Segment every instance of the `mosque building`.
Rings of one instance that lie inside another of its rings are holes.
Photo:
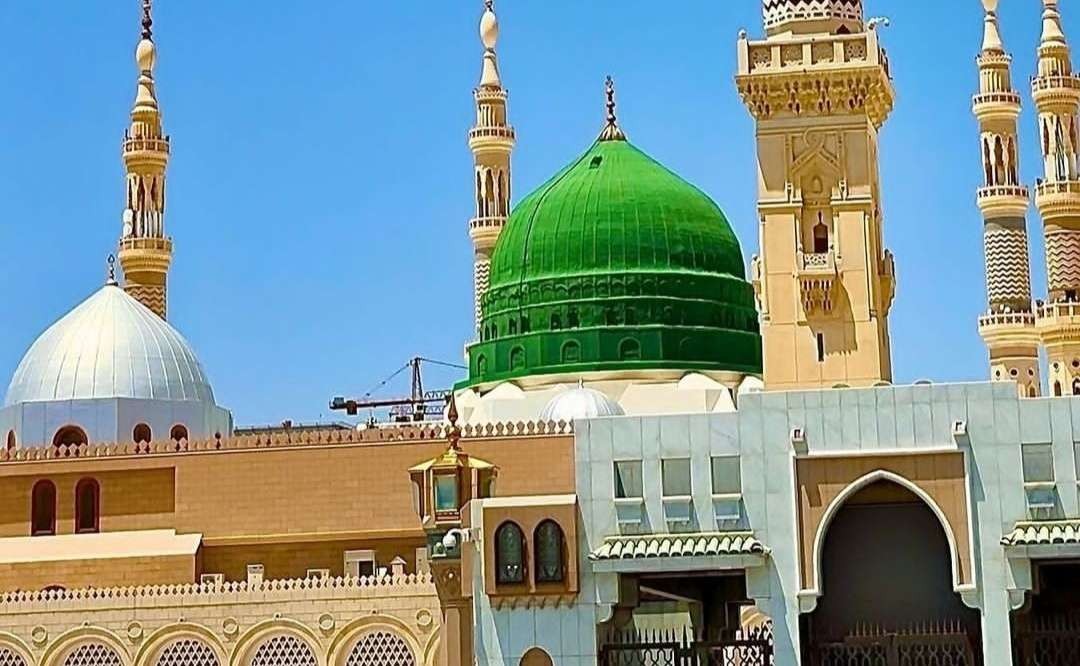
[[[1077,160],[1080,77],[1074,73],[1058,0],[1042,0],[1042,34],[1032,91],[1045,165],[1035,187],[1024,186],[1019,161],[1021,106],[995,0],[983,0],[985,22],[974,101],[984,182],[974,198],[983,220],[988,306],[977,327],[989,350],[988,382],[893,386],[889,316],[898,290],[898,262],[887,248],[878,140],[897,101],[879,19],[867,20],[862,0],[761,0],[764,37],[739,33],[734,87],[756,125],[760,232],[757,253],[748,258],[718,203],[631,142],[632,129],[619,123],[615,82],[605,83],[606,118],[596,139],[548,181],[513,203],[511,160],[535,139],[516,135],[497,53],[500,26],[493,0],[480,7],[481,72],[468,144],[473,157],[476,211],[467,228],[474,249],[475,337],[467,346],[468,372],[450,394],[443,421],[363,427],[234,430],[192,348],[165,318],[173,242],[164,229],[169,151],[154,76],[157,55],[150,0],[143,0],[136,100],[121,149],[127,175],[117,274],[111,262],[105,285],[41,335],[14,372],[0,419],[0,666],[902,666],[1019,666],[1076,663],[1080,618],[1080,330],[1080,180]],[[1026,216],[1032,196],[1044,227],[1049,285],[1046,301],[1033,302]]]

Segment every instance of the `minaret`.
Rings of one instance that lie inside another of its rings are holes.
[[[896,288],[893,255],[885,248],[878,160],[878,134],[894,105],[888,60],[874,24],[864,24],[861,0],[762,0],[766,39],[750,41],[744,33],[739,36],[737,88],[757,124],[757,153],[759,172],[760,255],[753,259],[752,274],[760,308],[764,348],[764,380],[767,390],[844,386],[869,386],[892,380],[888,319]]]
[[[167,310],[167,277],[173,254],[172,240],[165,235],[164,218],[166,199],[166,173],[170,152],[169,137],[163,133],[161,114],[156,95],[153,73],[156,63],[156,51],[152,31],[151,0],[143,0],[142,37],[137,47],[136,56],[139,72],[137,95],[131,114],[131,125],[123,137],[122,154],[126,172],[126,204],[118,255],[124,275],[124,290],[165,319]]]
[[[516,143],[516,135],[508,120],[507,107],[508,94],[501,82],[496,51],[499,29],[492,0],[486,0],[485,9],[480,24],[480,35],[484,48],[483,65],[480,83],[474,93],[477,111],[476,126],[469,131],[469,146],[474,156],[475,171],[474,175],[476,211],[469,227],[474,249],[474,287],[475,321],[478,330],[481,314],[481,301],[489,286],[491,257],[498,238],[510,213],[511,189],[511,156]]]
[[[1061,18],[1057,0],[1044,0],[1042,39],[1038,52],[1038,74],[1033,80],[1033,94],[1039,125],[1039,135],[1044,163],[1044,176],[1037,185],[1035,203],[1043,222],[1046,251],[1048,290],[1047,303],[1037,310],[1037,326],[1047,353],[1050,395],[1080,395],[1080,180],[1078,176],[1077,151],[1078,139],[1077,116],[1080,109],[1080,77],[1073,73],[1069,47],[1061,26]]]
[[[1011,57],[1005,50],[1000,35],[997,12],[998,0],[983,0],[986,13],[983,46],[977,61],[980,75],[980,88],[973,100],[973,110],[980,127],[980,144],[984,182],[977,192],[977,202],[984,220],[983,228],[988,310],[979,320],[979,330],[989,350],[991,380],[1017,382],[1021,396],[1035,397],[1040,393],[1039,362],[1039,338],[1032,309],[1026,213],[1030,203],[1029,192],[1020,182],[1019,171],[1018,120],[1021,110],[1021,97],[1013,88],[1011,78]]]

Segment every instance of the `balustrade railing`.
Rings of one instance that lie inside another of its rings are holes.
[[[732,636],[715,640],[695,639],[688,630],[648,631],[633,630],[612,632],[603,638],[598,662],[600,666],[773,666],[775,661],[772,624],[740,630]]]

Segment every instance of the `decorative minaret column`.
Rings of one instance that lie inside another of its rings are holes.
[[[501,82],[496,52],[499,28],[492,0],[486,0],[480,27],[481,40],[485,49],[480,83],[474,93],[477,111],[476,125],[469,131],[469,146],[474,156],[475,172],[474,176],[476,209],[475,217],[470,221],[470,234],[474,247],[474,283],[475,325],[479,331],[482,299],[489,287],[491,255],[510,212],[511,190],[511,156],[516,143],[515,131],[509,124],[507,110],[508,95]]]
[[[1011,57],[1005,50],[1001,39],[996,11],[999,0],[983,0],[986,13],[983,46],[977,61],[980,74],[980,88],[973,101],[973,109],[980,126],[980,143],[984,183],[977,193],[977,201],[984,220],[983,227],[988,310],[979,320],[979,330],[989,350],[991,380],[1017,382],[1021,397],[1035,397],[1040,394],[1039,361],[1039,338],[1032,309],[1026,212],[1030,204],[1028,189],[1020,184],[1018,156],[1019,152],[1017,126],[1021,108],[1021,97],[1013,88],[1011,80]]]
[[[888,319],[896,288],[893,255],[885,248],[879,166],[879,131],[893,108],[894,96],[887,56],[880,45],[875,23],[865,24],[861,0],[762,0],[766,39],[750,41],[743,32],[738,43],[737,87],[756,124],[761,254],[752,263],[752,276],[761,314],[764,349],[764,380],[767,391],[840,386],[872,386],[893,379]]]
[[[1042,40],[1038,52],[1038,74],[1033,81],[1033,95],[1038,114],[1039,134],[1044,162],[1044,177],[1036,188],[1035,204],[1043,220],[1047,262],[1048,296],[1046,304],[1037,309],[1037,326],[1047,353],[1050,395],[1080,395],[1080,179],[1077,160],[1078,131],[1077,119],[1080,108],[1080,78],[1073,72],[1069,47],[1063,32],[1057,0],[1044,0]]]
[[[124,275],[124,290],[164,319],[167,312],[167,277],[173,254],[172,240],[165,235],[164,220],[166,197],[166,173],[170,152],[169,137],[163,133],[161,114],[156,96],[153,74],[156,63],[156,50],[152,33],[151,0],[143,0],[142,38],[137,47],[136,56],[139,72],[137,95],[131,114],[131,125],[123,137],[122,154],[126,172],[126,204],[118,255]]]

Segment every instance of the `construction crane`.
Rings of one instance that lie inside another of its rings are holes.
[[[421,365],[427,364],[456,369],[467,369],[461,365],[434,360],[418,356],[411,359],[403,366],[368,391],[360,399],[347,399],[343,397],[334,397],[330,403],[330,409],[336,411],[344,411],[350,416],[355,416],[362,410],[370,410],[373,415],[375,409],[389,409],[390,420],[396,423],[419,422],[429,419],[429,415],[441,414],[451,395],[451,390],[424,391]],[[409,397],[383,398],[374,398],[374,394],[407,371],[411,371],[411,391]],[[369,419],[369,425],[375,425],[374,415]]]

